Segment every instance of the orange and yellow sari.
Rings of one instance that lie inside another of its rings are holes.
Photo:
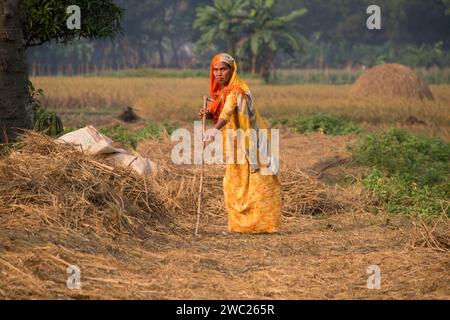
[[[210,96],[214,101],[208,105],[208,111],[212,113],[215,122],[220,118],[226,121],[226,125],[222,128],[223,144],[223,150],[227,150],[231,144],[233,151],[234,160],[232,164],[227,164],[223,182],[225,203],[228,215],[228,228],[230,232],[254,233],[275,232],[279,230],[281,215],[281,189],[277,174],[262,174],[260,169],[268,167],[260,162],[249,161],[250,150],[254,141],[246,141],[238,145],[236,136],[231,140],[226,133],[231,131],[253,129],[258,132],[257,137],[260,137],[260,132],[270,142],[270,136],[267,132],[266,125],[254,107],[251,93],[247,84],[238,77],[237,70],[237,65],[233,58],[227,54],[219,54],[212,59],[210,74]],[[232,77],[227,87],[223,88],[218,84],[213,74],[213,67],[219,62],[226,62],[232,69]],[[239,165],[236,156],[238,152],[237,148],[242,148],[241,152],[245,155],[245,161]],[[278,168],[278,163],[271,163]],[[277,159],[272,159],[272,162],[277,162]],[[261,142],[256,140],[256,144]]]

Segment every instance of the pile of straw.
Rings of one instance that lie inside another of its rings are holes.
[[[72,145],[57,143],[48,137],[35,133],[30,133],[23,138],[23,148],[11,155],[0,163],[0,206],[1,210],[0,223],[2,230],[15,229],[32,232],[39,230],[56,233],[68,233],[112,239],[129,238],[136,240],[143,240],[147,238],[150,231],[171,224],[171,217],[163,202],[154,190],[153,182],[137,175],[125,168],[115,167],[78,151]]]
[[[159,174],[156,178],[159,192],[165,200],[170,209],[179,217],[194,216],[196,212],[200,173],[200,166],[190,165],[174,165],[170,159],[170,152],[173,144],[167,140],[163,143],[155,141],[145,141],[138,146],[137,151],[142,155],[158,162]],[[337,213],[349,208],[349,203],[343,199],[339,199],[325,186],[316,179],[299,170],[295,170],[282,166],[279,176],[282,188],[283,216],[288,217],[303,215],[312,215],[320,213],[329,214]],[[223,178],[226,166],[218,165],[208,165],[204,167],[205,171],[204,178],[203,215],[209,217],[227,217],[223,199]]]
[[[413,70],[401,64],[382,64],[368,70],[360,76],[350,89],[350,95],[355,97],[368,96],[395,97],[401,97],[413,99],[428,99],[433,100],[433,96],[430,89],[424,81],[418,78]]]
[[[155,181],[151,178],[145,178],[130,169],[114,166],[106,161],[80,152],[71,145],[58,143],[48,137],[34,133],[28,133],[23,139],[21,149],[0,160],[0,257],[0,298],[30,299],[43,298],[108,298],[134,294],[129,288],[132,283],[144,284],[145,276],[135,280],[135,274],[126,267],[141,256],[144,248],[150,252],[166,247],[170,238],[179,238],[186,231],[176,224],[165,203],[156,190]],[[83,286],[89,290],[69,290],[66,285],[67,275],[66,268],[73,265],[81,267]],[[146,260],[140,261],[134,268],[145,266]],[[121,280],[110,280],[111,276]]]

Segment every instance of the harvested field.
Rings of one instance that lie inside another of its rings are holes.
[[[36,87],[44,90],[43,104],[58,112],[66,126],[83,126],[90,124],[101,126],[111,124],[123,111],[126,106],[133,106],[142,118],[158,121],[166,120],[189,123],[195,119],[208,83],[207,78],[118,78],[96,77],[39,77],[31,79]],[[372,129],[389,126],[405,126],[405,121],[412,115],[427,125],[408,125],[408,129],[450,140],[450,85],[435,85],[429,86],[435,100],[414,100],[397,97],[358,97],[350,95],[351,85],[267,85],[251,78],[248,82],[255,97],[255,103],[262,116],[268,119],[292,118],[298,115],[309,115],[319,113],[328,113],[338,117],[359,122]]]
[[[0,179],[4,182],[0,187],[0,298],[145,299],[372,299],[449,299],[450,243],[448,221],[441,219],[430,225],[399,216],[367,213],[371,198],[355,185],[345,188],[324,184],[309,170],[317,169],[321,160],[345,156],[344,147],[353,137],[335,137],[331,140],[322,139],[320,147],[328,150],[325,156],[314,151],[315,139],[305,139],[287,132],[285,141],[290,147],[281,150],[284,163],[281,174],[284,207],[282,231],[274,235],[225,235],[226,219],[221,190],[223,168],[208,166],[205,172],[205,203],[200,226],[200,238],[193,239],[199,171],[198,167],[175,166],[170,161],[171,141],[144,141],[136,150],[160,164],[161,172],[156,178],[142,179],[126,169],[110,168],[110,164],[76,153],[70,146],[58,145],[44,137],[33,135],[26,137],[23,151],[0,161]],[[81,290],[68,290],[66,268],[71,265],[77,265],[81,271]],[[367,267],[377,265],[381,270],[381,290],[367,289]]]

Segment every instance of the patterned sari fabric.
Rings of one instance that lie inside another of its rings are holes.
[[[223,146],[227,163],[223,182],[224,188],[224,197],[228,215],[228,228],[230,232],[253,233],[275,232],[279,230],[281,214],[281,189],[277,174],[279,165],[278,158],[270,154],[270,135],[263,120],[255,109],[248,85],[237,76],[237,66],[233,58],[226,54],[219,54],[213,58],[211,64],[210,87],[210,95],[214,100],[207,108],[213,115],[215,123],[220,118],[228,122],[222,130]],[[232,77],[227,87],[223,89],[219,86],[212,73],[213,67],[219,62],[226,62],[232,69]],[[255,133],[254,139],[237,137],[240,129],[244,132],[253,128]],[[259,156],[262,145],[266,149],[269,161],[260,161]],[[245,155],[240,159],[239,154]]]

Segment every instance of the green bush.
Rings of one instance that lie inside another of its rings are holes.
[[[384,133],[369,135],[361,139],[351,150],[356,163],[369,166],[371,170],[363,179],[363,185],[375,194],[381,203],[385,205],[388,211],[423,217],[433,217],[443,214],[449,215],[448,198],[450,194],[450,144],[444,141],[411,134],[396,129],[392,129]]]
[[[174,124],[169,123],[167,120],[164,120],[162,123],[162,127],[164,128],[168,135],[171,135],[177,128],[178,127]]]
[[[296,132],[303,133],[320,132],[324,134],[331,135],[343,135],[353,133],[359,133],[359,128],[355,123],[343,120],[335,117],[331,115],[323,114],[317,114],[310,116],[300,116],[290,121],[289,126],[293,127]]]
[[[36,131],[44,133],[50,136],[57,136],[64,131],[62,122],[55,112],[48,111],[45,107],[43,107],[39,98],[43,95],[43,90],[41,89],[36,90],[31,82],[32,81],[28,81],[29,93],[31,98],[33,115],[34,117],[34,128]]]
[[[33,106],[33,110],[35,122],[35,130],[46,134],[53,137],[57,136],[62,133],[64,129],[61,119],[57,116],[55,112],[51,112],[42,107],[38,105],[34,104]]]

